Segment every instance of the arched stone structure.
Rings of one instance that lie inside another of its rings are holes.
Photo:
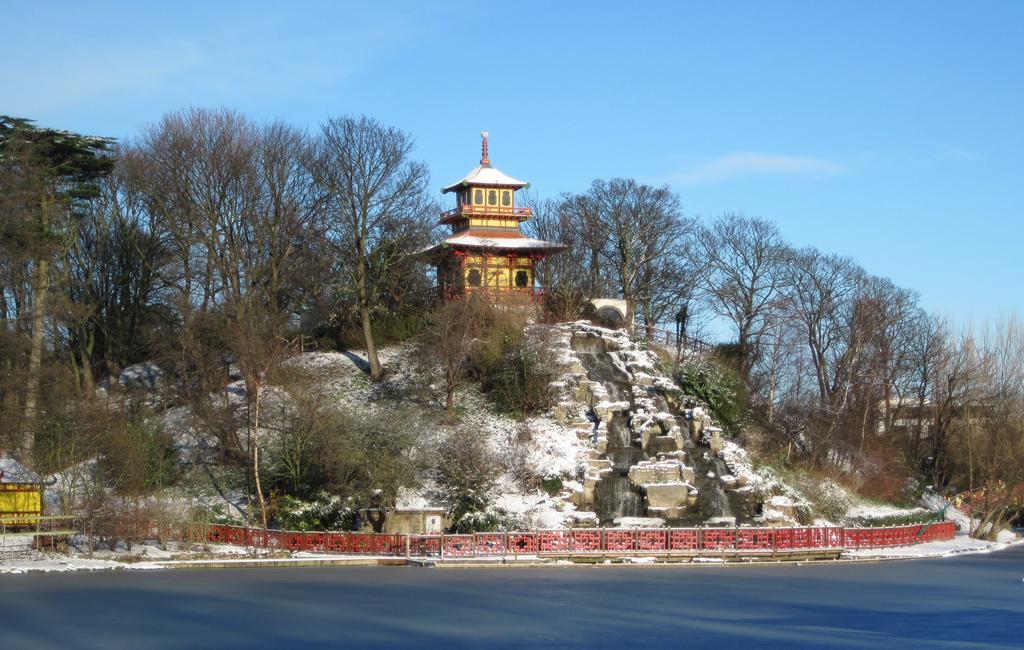
[[[612,324],[633,326],[633,323],[627,323],[626,316],[628,309],[626,300],[621,299],[600,298],[602,299],[593,299],[590,301],[594,308],[595,313],[597,317]]]

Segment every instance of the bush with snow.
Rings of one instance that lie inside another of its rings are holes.
[[[745,388],[741,379],[733,372],[724,366],[709,360],[694,361],[686,360],[673,371],[673,377],[683,394],[694,397],[707,406],[714,418],[729,432],[736,433],[741,428],[745,412]]]
[[[322,492],[313,499],[307,501],[284,495],[275,500],[272,506],[272,515],[277,527],[285,530],[302,531],[346,531],[353,530],[357,522],[356,512],[347,501],[338,496]]]

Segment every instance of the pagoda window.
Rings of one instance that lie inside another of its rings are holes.
[[[501,192],[501,205],[504,207],[511,207],[512,203],[511,191],[505,190]]]
[[[495,206],[498,204],[497,191],[495,190],[488,190],[487,204],[490,206]]]
[[[484,205],[484,193],[482,189],[476,189],[474,192],[474,198],[473,203],[476,205]]]
[[[528,287],[529,283],[529,272],[522,270],[516,272],[515,277],[515,284],[517,288],[524,288]]]
[[[481,282],[481,273],[479,269],[470,269],[467,273],[466,277],[467,281],[470,285],[475,287],[480,286]]]
[[[488,279],[488,286],[494,288],[500,289],[509,287],[509,277],[507,273],[504,269],[497,269],[490,273]]]
[[[471,205],[471,192],[467,190],[460,193],[460,202],[464,205]]]

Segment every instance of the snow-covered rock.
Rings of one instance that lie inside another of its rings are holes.
[[[155,390],[159,388],[163,385],[165,378],[165,373],[161,367],[151,361],[127,366],[123,369],[118,378],[119,385],[126,388],[149,390]]]

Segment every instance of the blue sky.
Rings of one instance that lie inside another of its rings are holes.
[[[1024,3],[884,2],[563,2],[390,2],[378,9],[372,3],[300,2],[53,3],[0,0],[5,35],[0,41],[0,112],[32,118],[44,125],[123,138],[170,110],[194,106],[231,106],[259,118],[279,118],[312,129],[326,116],[364,113],[411,132],[438,188],[459,178],[477,163],[480,129],[491,131],[491,160],[506,172],[529,181],[539,196],[584,190],[593,178],[620,176],[673,185],[689,215],[708,218],[729,210],[776,220],[789,241],[853,256],[870,271],[920,291],[925,307],[967,324],[1024,312],[1024,127]]]

